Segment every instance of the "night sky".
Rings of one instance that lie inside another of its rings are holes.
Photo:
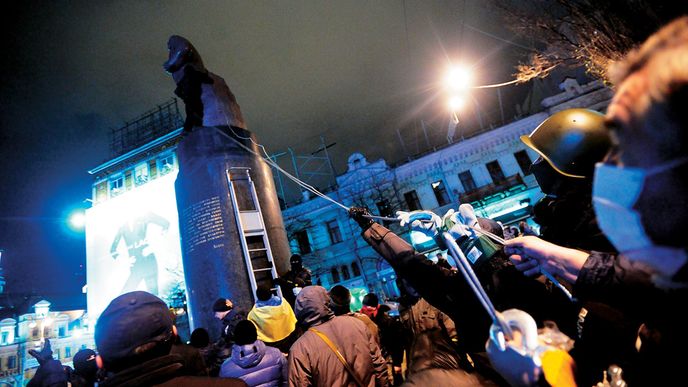
[[[391,162],[406,158],[395,133],[398,128],[411,139],[423,119],[435,144],[446,135],[448,116],[439,83],[449,63],[462,61],[475,67],[477,84],[508,81],[524,51],[475,29],[512,40],[514,34],[503,28],[497,9],[481,1],[332,1],[35,1],[12,10],[2,5],[3,44],[0,103],[0,249],[4,250],[2,262],[10,294],[77,295],[85,282],[85,243],[83,233],[69,232],[64,223],[71,209],[87,207],[83,199],[90,198],[92,178],[86,171],[110,158],[109,132],[173,96],[174,82],[160,67],[166,59],[166,40],[172,33],[187,37],[199,51],[208,69],[224,78],[238,100],[249,127],[272,154],[290,147],[307,154],[317,149],[322,134],[330,144],[336,173],[344,173],[347,156],[359,150],[372,160],[382,157]],[[474,95],[486,117],[499,116],[495,91],[476,91]],[[524,98],[531,86],[504,88],[506,114],[513,116],[513,106]],[[467,113],[466,130],[476,127],[474,115]],[[419,148],[409,142],[407,151],[414,154]]]

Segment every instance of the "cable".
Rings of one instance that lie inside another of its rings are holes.
[[[248,140],[263,150],[266,156],[265,157],[256,152],[252,149],[246,146],[233,137],[223,131],[219,131],[222,135],[231,140],[245,150],[254,155],[260,158],[270,166],[278,170],[291,180],[303,188],[320,197],[331,202],[347,211],[350,208],[342,204],[322,193],[312,186],[304,182],[283,169],[269,158],[264,146],[256,142],[250,137],[245,137],[236,133],[231,125],[228,125],[233,135],[241,139]]]

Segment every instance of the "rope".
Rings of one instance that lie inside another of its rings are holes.
[[[270,166],[276,169],[298,185],[317,196],[329,201],[347,211],[350,208],[340,203],[320,192],[314,187],[299,179],[283,169],[276,163],[271,160],[264,146],[256,142],[250,137],[244,137],[235,132],[224,110],[223,113],[227,126],[236,137],[244,140],[248,140],[262,150],[265,156],[255,152],[254,150],[246,146],[233,137],[222,131],[219,131],[222,135],[231,140],[245,150],[254,155],[260,158]]]

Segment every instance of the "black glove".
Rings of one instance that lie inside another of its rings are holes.
[[[351,207],[348,212],[349,213],[349,217],[356,221],[363,231],[365,231],[372,226],[375,222],[371,219],[364,216],[370,216],[370,213],[367,208],[361,207]]]
[[[31,349],[28,351],[30,355],[37,359],[38,363],[42,365],[53,359],[51,347],[49,339],[46,338],[43,347],[40,352],[33,349]]]

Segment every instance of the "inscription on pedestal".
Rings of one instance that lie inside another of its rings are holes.
[[[186,234],[184,241],[188,252],[193,252],[198,246],[208,242],[222,238],[225,234],[224,221],[223,223],[221,204],[219,196],[215,196],[194,204],[186,208],[183,212],[183,217],[185,222]],[[212,246],[217,249],[225,244],[217,243]]]

